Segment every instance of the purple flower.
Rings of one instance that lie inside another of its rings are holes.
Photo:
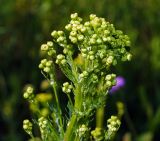
[[[117,82],[115,86],[112,87],[109,91],[109,93],[115,93],[117,91],[121,88],[125,86],[125,81],[124,77],[120,76],[117,76],[116,79]]]

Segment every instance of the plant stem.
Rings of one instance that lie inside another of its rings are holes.
[[[100,107],[102,108],[97,109],[96,114],[96,127],[101,128],[103,128],[104,116],[104,107]]]
[[[72,100],[69,94],[67,94],[67,96],[71,105],[72,109],[74,107],[73,104]]]
[[[77,115],[74,113],[72,113],[72,117],[71,117],[69,125],[66,131],[64,141],[72,141],[73,134],[74,130],[74,127],[77,126],[77,122],[76,124],[77,120]],[[74,110],[79,111],[81,111],[82,101],[82,96],[80,92],[80,86],[77,86],[77,89],[75,91],[75,101]]]
[[[72,115],[69,125],[65,134],[64,141],[71,141],[72,140],[73,128],[77,120],[77,116],[75,115],[76,114]]]
[[[55,82],[54,82],[53,86],[52,84],[54,92],[57,106],[58,110],[58,114],[60,122],[60,134],[61,132],[63,137],[64,135],[63,125],[62,118],[62,114],[61,109],[59,103],[57,92],[56,86],[57,86]]]

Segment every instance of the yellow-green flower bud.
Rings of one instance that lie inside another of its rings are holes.
[[[90,22],[85,22],[84,25],[85,27],[89,27],[90,26]]]
[[[111,81],[107,81],[106,84],[107,87],[111,87],[112,86],[112,82]]]
[[[95,57],[92,55],[90,56],[89,57],[90,60],[94,60]]]
[[[50,67],[51,66],[53,62],[52,61],[48,61],[46,64],[47,67]]]
[[[39,64],[39,68],[42,69],[43,69],[44,66],[41,64]]]
[[[66,59],[62,59],[61,62],[62,65],[64,65],[68,62],[67,61]]]
[[[78,18],[78,13],[73,13],[75,14],[71,14],[71,19],[75,20],[76,19]]]
[[[42,44],[41,47],[42,52],[43,51],[47,51],[49,48],[47,44]]]
[[[72,37],[71,40],[72,43],[77,43],[77,38],[76,37]]]
[[[57,31],[53,31],[51,34],[52,37],[56,38],[58,35]]]
[[[47,44],[50,48],[51,47],[53,46],[53,42],[52,41],[48,41]]]
[[[66,30],[71,31],[72,27],[72,25],[71,24],[67,24],[65,27]]]
[[[86,29],[87,28],[83,27],[80,29],[83,34],[86,30]]]
[[[57,34],[60,36],[64,35],[64,32],[62,31],[57,31]]]
[[[112,64],[114,57],[113,56],[109,56],[107,59],[107,62],[106,63],[110,65],[111,64]]]
[[[41,64],[44,65],[46,64],[47,60],[48,59],[43,59],[42,61],[41,59]]]
[[[75,37],[77,34],[77,32],[76,31],[72,31],[71,30],[70,35]]]
[[[107,75],[105,78],[105,80],[109,81],[113,78],[112,77],[111,75]]]
[[[83,35],[78,35],[78,40],[81,41],[85,38],[84,37]]]
[[[94,14],[92,14],[88,17],[90,17],[90,20],[92,20],[97,16]]]
[[[52,49],[48,51],[48,55],[51,56],[56,54],[56,51],[53,49]]]
[[[42,70],[44,70],[44,72],[48,73],[52,70],[48,67],[46,67]]]
[[[127,59],[129,62],[132,58],[132,56],[129,52],[127,55]]]
[[[96,41],[97,44],[101,44],[102,42],[102,41],[99,37]]]

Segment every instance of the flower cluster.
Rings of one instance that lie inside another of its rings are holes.
[[[117,116],[111,116],[111,118],[107,120],[107,124],[108,130],[112,132],[116,132],[119,128],[121,123]]]
[[[28,87],[27,88],[23,95],[24,98],[29,100],[29,101],[34,99],[33,89],[34,91],[33,87],[30,86]]]
[[[83,124],[78,128],[77,133],[80,138],[81,138],[85,136],[88,131],[89,133],[89,128],[84,124]]]
[[[72,85],[71,86],[68,82],[64,82],[66,83],[63,83],[62,91],[65,93],[68,93],[66,94],[70,93],[72,88],[73,88]]]
[[[63,47],[64,46],[67,44],[67,40],[65,35],[63,31],[53,31],[51,34],[54,39],[54,41],[56,41],[59,45]]]
[[[39,68],[43,70],[43,71],[47,73],[51,72],[51,70],[53,63],[51,60],[44,59],[40,61],[42,62],[39,64]]]
[[[83,57],[91,61],[94,60],[94,62],[99,62],[100,64],[99,65],[109,66],[113,64],[114,65],[116,65],[118,60],[120,59],[123,61],[130,60],[131,58],[131,54],[127,51],[130,45],[130,41],[127,35],[124,35],[122,31],[118,30],[115,29],[113,25],[106,21],[105,20],[104,18],[100,18],[95,15],[91,14],[90,16],[90,20],[82,24],[82,20],[78,15],[76,12],[75,14],[71,15],[71,20],[69,24],[65,27],[68,32],[69,30],[69,39],[72,43],[77,44]]]
[[[116,135],[115,134],[118,130],[121,124],[121,123],[117,116],[111,116],[111,118],[107,120],[107,125],[108,129],[106,133],[105,134],[105,138],[106,140],[110,140],[112,137],[112,136]]]
[[[103,132],[102,128],[98,128],[98,126],[96,129],[91,132],[91,134],[93,137],[95,141],[102,141],[104,138]]]
[[[32,136],[32,123],[27,119],[23,121],[23,128],[26,132],[27,133],[31,136]]]
[[[42,117],[38,119],[38,123],[40,128],[41,135],[43,139],[46,138],[47,138],[48,128],[49,128],[48,125],[49,124],[47,119],[43,117]]]
[[[88,76],[88,72],[87,71],[83,71],[80,75],[79,73],[79,79],[82,80]]]
[[[66,60],[64,55],[60,54],[58,56],[57,54],[56,63],[60,65],[65,65],[67,62],[67,60]]]
[[[106,82],[106,86],[110,88],[111,87],[115,85],[116,85],[116,78],[115,80],[116,76],[115,74],[108,74],[108,76],[107,74],[105,78]]]
[[[51,56],[55,55],[56,53],[56,51],[53,47],[53,42],[52,41],[48,41],[46,44],[42,44],[41,46],[41,50],[47,52],[48,55]]]

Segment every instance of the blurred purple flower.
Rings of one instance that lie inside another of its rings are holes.
[[[124,77],[120,76],[117,76],[116,79],[117,82],[115,86],[112,87],[109,91],[109,93],[115,93],[117,91],[121,88],[125,86],[125,81]]]

